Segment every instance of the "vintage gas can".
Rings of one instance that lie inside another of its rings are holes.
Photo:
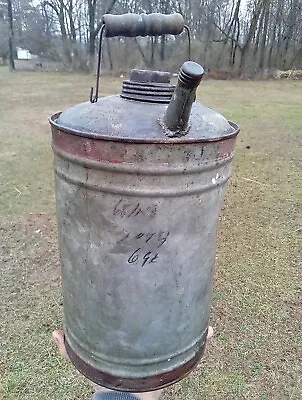
[[[124,82],[121,94],[77,105],[51,117],[50,122],[52,126],[58,226],[62,273],[66,346],[70,359],[83,374],[100,385],[123,391],[148,391],[166,386],[181,379],[198,363],[204,350],[208,327],[216,247],[216,232],[226,184],[229,178],[238,127],[214,111],[194,101],[196,89],[203,75],[202,66],[189,61],[181,67],[176,88],[171,84],[168,73],[134,70],[129,80]]]

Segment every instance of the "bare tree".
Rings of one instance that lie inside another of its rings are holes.
[[[14,44],[33,49],[39,54],[57,59],[72,68],[87,68],[94,69],[96,48],[101,27],[103,14],[110,12],[120,14],[129,12],[142,13],[160,12],[165,13],[180,12],[191,29],[192,35],[192,53],[195,59],[211,69],[223,68],[245,73],[249,71],[262,71],[268,68],[277,68],[302,67],[302,16],[302,0],[235,0],[57,0],[13,0],[14,28]],[[142,38],[118,38],[105,41],[105,65],[109,68],[124,71],[134,65],[152,68],[169,68],[174,71],[178,64],[187,54],[187,38],[185,34],[173,40],[168,34],[160,37]],[[4,31],[8,25],[6,20],[0,22],[0,32]],[[5,55],[5,48],[0,39],[1,53]]]
[[[262,15],[264,16],[264,20],[263,25],[261,43],[260,47],[260,51],[259,70],[262,72],[265,66],[264,60],[265,62],[265,54],[267,39],[269,25],[269,21],[270,11],[271,1],[269,0],[264,0],[263,4],[263,8]]]
[[[14,55],[13,36],[14,38],[13,29],[13,17],[12,6],[12,2],[11,0],[7,0],[8,12],[9,32],[8,38],[9,54],[9,67],[11,71],[15,71]]]
[[[88,2],[88,8],[89,30],[89,66],[92,71],[94,67],[95,57],[95,53],[96,41],[97,35],[98,35],[102,25],[102,21],[96,21],[97,11],[97,0],[87,0]],[[117,0],[110,0],[109,4],[105,6],[104,13],[109,13],[112,11]]]

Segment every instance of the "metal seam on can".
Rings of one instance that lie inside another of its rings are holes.
[[[175,353],[160,357],[151,359],[153,360],[150,363],[150,359],[144,359],[140,358],[140,360],[136,360],[134,364],[131,359],[125,360],[126,359],[121,360],[120,358],[114,357],[108,358],[98,354],[94,353],[94,356],[100,360],[113,364],[122,365],[136,366],[143,365],[152,365],[157,363],[166,361],[167,359],[171,359],[171,362],[175,356],[175,358],[191,350],[196,346],[202,343],[204,336],[208,329],[207,327],[202,333],[198,339],[194,340],[195,341],[180,351]],[[72,341],[76,342],[77,346],[84,350],[86,352],[90,352],[82,346],[78,344],[74,336],[68,333],[66,336],[73,336]]]
[[[80,158],[70,153],[63,151],[53,144],[52,146],[54,153],[64,160],[89,168],[119,173],[131,174],[132,173],[138,173],[141,175],[177,175],[196,174],[213,170],[228,164],[234,158],[234,152],[230,152],[230,156],[216,159],[212,162],[209,162],[196,167],[173,166],[159,167],[147,167],[145,164],[143,170],[140,164],[137,167],[129,163],[123,163],[115,164],[109,161],[107,162]]]
[[[113,194],[116,195],[123,195],[135,197],[148,197],[152,198],[157,197],[167,197],[188,196],[194,194],[200,194],[205,192],[210,191],[217,187],[224,185],[228,181],[228,177],[219,180],[217,179],[218,183],[206,185],[196,186],[192,189],[172,190],[157,191],[153,189],[147,191],[146,189],[142,190],[134,189],[121,189],[116,186],[110,185],[110,187],[97,185],[82,181],[78,179],[72,178],[64,174],[60,168],[56,167],[55,171],[58,176],[62,178],[66,181],[72,184],[94,191]]]

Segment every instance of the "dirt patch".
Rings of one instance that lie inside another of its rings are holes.
[[[10,218],[4,217],[1,218],[1,226],[0,230],[1,238],[1,253],[2,257],[1,268],[3,274],[5,269],[5,274],[13,275],[15,288],[19,284],[24,287],[45,281],[47,284],[59,281],[59,264],[57,243],[56,220],[54,215],[40,214],[36,215],[32,214],[27,216],[11,220]],[[19,268],[22,264],[22,269]]]
[[[0,286],[1,295],[0,312],[2,319],[0,330],[1,341],[0,360],[2,398],[8,400],[37,398],[39,391],[44,388],[43,398],[59,398],[52,396],[54,388],[60,399],[74,399],[90,397],[92,389],[78,373],[69,365],[59,358],[51,339],[51,332],[55,329],[62,327],[62,301],[59,256],[57,242],[56,220],[54,214],[33,214],[28,216],[12,218],[2,217],[0,232],[1,243],[0,252],[0,273],[1,277]]]

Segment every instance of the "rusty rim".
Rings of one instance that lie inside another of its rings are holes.
[[[171,385],[179,381],[189,374],[199,362],[204,352],[205,348],[207,331],[206,331],[202,342],[203,344],[199,351],[191,360],[177,368],[176,369],[162,374],[149,377],[139,378],[129,378],[114,376],[96,369],[80,358],[70,347],[67,340],[65,340],[65,344],[68,356],[78,371],[90,380],[99,385],[110,389],[128,392],[144,392],[158,390]]]

